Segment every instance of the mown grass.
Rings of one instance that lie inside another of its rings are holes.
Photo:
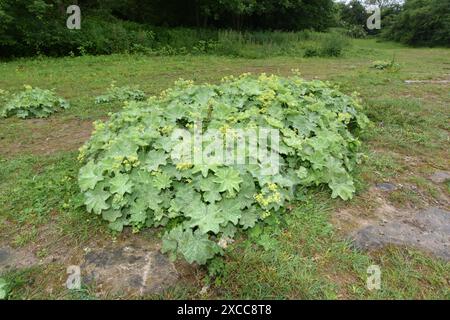
[[[434,170],[449,170],[449,113],[450,93],[446,85],[406,85],[404,79],[439,79],[447,76],[450,69],[449,51],[444,49],[412,49],[391,43],[379,43],[374,40],[354,40],[342,58],[287,56],[266,57],[255,59],[209,55],[156,56],[138,55],[86,56],[82,57],[25,59],[0,64],[0,89],[18,91],[26,84],[43,88],[55,88],[57,93],[71,101],[72,108],[52,116],[63,124],[75,119],[90,121],[106,117],[109,112],[120,110],[121,104],[94,105],[94,97],[105,92],[113,80],[118,85],[137,85],[148,94],[155,94],[168,87],[178,78],[192,79],[201,82],[218,82],[223,76],[247,72],[258,73],[263,72],[287,75],[296,68],[308,79],[319,78],[339,85],[344,92],[359,92],[373,125],[363,138],[367,160],[358,170],[358,196],[348,204],[330,200],[327,192],[316,192],[295,208],[282,229],[264,231],[272,244],[267,251],[244,237],[232,246],[218,277],[212,278],[202,272],[161,296],[148,298],[236,298],[347,299],[351,298],[400,299],[449,299],[449,264],[416,250],[393,247],[370,253],[363,253],[352,249],[346,237],[330,223],[334,211],[345,206],[368,212],[374,204],[368,191],[371,185],[385,181],[415,185],[421,193],[407,189],[392,193],[387,201],[398,207],[414,206],[420,202],[439,197],[440,192],[448,192],[448,184],[437,186],[429,183],[426,177]],[[52,130],[50,125],[37,126],[12,118],[0,120],[0,143],[9,146],[17,145],[18,152],[8,154],[1,150],[12,150],[0,147],[0,243],[20,248],[39,244],[38,251],[45,258],[59,246],[79,247],[81,253],[84,244],[97,238],[113,240],[114,236],[98,218],[87,214],[78,202],[76,150],[54,150],[48,154],[21,151],[20,142],[40,144],[45,150],[47,141],[36,141],[35,137]],[[10,298],[92,298],[96,288],[73,294],[68,293],[63,287],[66,275],[64,266],[48,263],[36,268],[12,272],[2,276],[11,284]],[[367,267],[373,264],[379,265],[382,272],[382,290],[370,291],[366,289]],[[370,69],[373,60],[389,60],[394,58],[401,66],[397,71]],[[211,286],[205,296],[199,293],[205,283]],[[47,240],[46,226],[54,230]],[[254,39],[256,46],[262,40]]]
[[[43,225],[50,224],[52,228],[51,232],[55,239],[45,239],[50,240],[66,239],[75,245],[90,238],[93,233],[102,233],[100,221],[89,215],[81,207],[81,200],[78,194],[76,179],[79,165],[76,159],[76,152],[67,152],[49,156],[24,156],[12,160],[0,159],[2,170],[0,176],[0,227],[1,231],[0,240],[9,240],[14,247],[21,247],[35,241],[39,235],[38,229]]]

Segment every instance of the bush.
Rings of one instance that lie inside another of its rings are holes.
[[[70,34],[69,38],[74,42],[73,45],[66,45],[65,48],[70,48],[75,53],[80,53],[83,51],[88,54],[110,54],[114,53],[143,51],[146,48],[151,48],[154,44],[154,32],[147,28],[146,26],[135,23],[123,21],[114,18],[102,17],[86,17],[83,21],[82,31],[73,30],[64,32]]]
[[[65,11],[61,13],[56,5],[47,3],[46,1],[38,0],[31,2],[27,0],[20,0],[14,1],[8,0],[4,3],[0,1],[0,56],[31,56],[41,54],[52,56],[94,54],[106,54],[139,51],[136,49],[149,48],[154,45],[154,34],[147,26],[114,18],[110,14],[83,11],[82,30],[68,30],[65,23],[66,16]]]
[[[97,104],[109,103],[113,102],[136,101],[141,101],[145,99],[145,93],[137,87],[132,87],[128,86],[122,87],[116,87],[114,83],[112,83],[106,94],[96,97],[95,102]]]
[[[97,122],[92,137],[80,151],[80,159],[84,164],[79,173],[79,183],[87,210],[103,217],[112,229],[120,232],[124,226],[131,226],[135,232],[145,227],[166,227],[163,239],[163,252],[182,256],[190,263],[204,264],[216,255],[222,253],[222,248],[240,230],[248,230],[258,224],[280,222],[288,202],[294,201],[307,187],[326,185],[331,189],[333,198],[350,199],[355,191],[351,174],[360,157],[358,150],[360,143],[354,134],[368,123],[357,101],[320,81],[306,81],[298,77],[284,78],[263,75],[257,78],[246,75],[224,79],[220,85],[195,85],[188,81],[179,81],[176,86],[145,102],[128,104],[122,112],[113,115],[107,123]],[[261,129],[271,129],[281,137],[277,145],[276,134],[261,140],[262,131],[245,137],[236,130]],[[260,152],[253,152],[250,146],[258,147]],[[241,156],[244,162],[231,161]]]
[[[308,58],[309,57],[313,57],[320,56],[320,49],[319,49],[315,47],[307,47],[304,53],[304,57]]]
[[[328,57],[338,57],[342,55],[343,50],[345,46],[349,45],[349,43],[347,39],[337,33],[332,33],[334,34],[327,34],[323,39],[321,42],[320,46],[320,50],[321,56]]]
[[[352,38],[361,39],[366,38],[368,34],[364,27],[359,25],[349,25],[345,26],[345,34],[350,37]]]
[[[392,61],[380,61],[382,60],[375,61],[373,62],[371,67],[378,70],[396,70],[401,67],[400,66],[399,64],[395,62],[395,59],[390,60]]]
[[[218,30],[203,29],[183,28],[171,28],[153,27],[152,29],[155,35],[155,44],[160,47],[169,45],[175,49],[188,48],[192,48],[196,46],[201,42],[212,41],[218,41]]]
[[[345,36],[343,36],[336,32],[328,34],[320,34],[318,35],[314,45],[307,46],[303,54],[304,57],[314,57],[318,56],[325,57],[337,57],[341,56],[345,47],[350,45],[349,39]]]
[[[9,117],[15,115],[20,118],[43,118],[47,117],[53,113],[58,111],[59,108],[67,109],[70,105],[63,99],[56,96],[53,91],[36,88],[32,88],[31,86],[25,86],[25,91],[13,95],[0,110],[0,117]]]

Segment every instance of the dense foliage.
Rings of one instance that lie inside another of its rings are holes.
[[[339,19],[344,22],[350,25],[355,25],[363,27],[366,25],[366,22],[369,15],[367,14],[365,6],[361,2],[356,0],[353,0],[348,3],[339,3]]]
[[[233,28],[237,30],[248,29],[267,29],[300,30],[307,29],[324,30],[331,25],[334,5],[332,0],[257,0],[188,0],[153,0],[149,1],[129,0],[108,0],[104,1],[90,0],[73,1],[69,0],[0,0],[0,56],[19,56],[40,54],[57,55],[65,55],[71,53],[108,54],[116,52],[130,52],[155,47],[153,27]],[[82,12],[81,30],[67,30],[66,25],[67,14],[66,8],[73,4],[78,4]]]
[[[35,88],[30,87],[32,86],[25,86],[25,90],[13,95],[2,107],[0,104],[0,117],[9,117],[15,115],[20,118],[44,118],[59,110],[60,108],[65,109],[69,107],[69,103],[63,99],[55,95],[54,91]],[[2,100],[0,96],[0,102]]]
[[[0,56],[30,56],[39,54],[50,55],[108,54],[123,52],[132,52],[166,54],[206,52],[235,55],[226,50],[229,39],[223,31],[227,30],[260,32],[265,30],[274,39],[273,43],[265,41],[264,45],[270,50],[277,51],[277,35],[271,31],[327,31],[331,27],[340,27],[351,37],[360,38],[370,34],[378,34],[381,30],[368,30],[366,26],[367,19],[370,15],[365,10],[370,3],[381,7],[382,33],[388,38],[414,45],[448,45],[450,29],[450,0],[406,0],[404,7],[402,0],[354,0],[345,2],[335,2],[331,0],[138,0],[0,0]],[[66,26],[67,14],[66,7],[77,3],[82,11],[81,30],[69,30]],[[235,38],[232,43],[232,52],[241,45]],[[295,41],[290,41],[290,47],[296,46]]]
[[[312,57],[316,56],[329,57],[337,57],[341,56],[343,52],[345,47],[349,47],[350,43],[346,37],[338,33],[332,33],[322,38],[320,42],[311,46],[308,46],[304,52],[304,57]]]
[[[286,211],[287,203],[293,201],[309,187],[324,185],[331,189],[333,198],[350,199],[355,191],[351,174],[360,158],[358,151],[360,143],[354,134],[366,126],[368,120],[361,112],[360,104],[356,98],[348,96],[320,81],[306,81],[298,77],[284,78],[262,74],[257,78],[247,75],[225,78],[220,85],[196,85],[188,81],[179,81],[176,86],[145,102],[129,102],[121,113],[113,114],[108,122],[97,122],[92,137],[80,151],[80,159],[84,164],[79,173],[79,184],[88,211],[102,216],[113,230],[120,231],[127,225],[137,231],[145,227],[165,227],[166,232],[163,237],[163,251],[182,256],[189,262],[203,264],[222,251],[221,247],[240,230],[247,230],[264,221],[278,221]],[[272,138],[265,142],[259,139],[248,141],[234,130],[269,128],[279,133],[279,144]],[[200,145],[206,152],[200,153],[202,161],[195,161],[190,157],[199,150],[190,144],[199,130],[202,135]],[[246,163],[221,161],[215,158],[222,151],[212,151],[217,146],[225,148],[221,156],[243,156]],[[251,152],[250,144],[271,155],[261,158],[259,152]],[[193,138],[180,139],[179,131],[195,134]],[[275,158],[280,162],[277,171],[272,165]],[[228,137],[236,138],[232,144],[226,144]],[[228,147],[248,144],[244,149]]]
[[[352,0],[347,2],[339,2],[337,5],[337,25],[343,28],[347,31],[347,35],[356,38],[363,38],[369,35],[375,35],[380,33],[380,30],[375,29],[370,31],[367,27],[367,20],[372,14],[374,12],[367,9],[378,7],[380,9],[381,25],[381,29],[389,29],[402,7],[402,0]]]
[[[394,19],[391,25],[386,29],[384,34],[387,38],[405,43],[411,45],[446,46],[450,46],[450,0],[406,0],[405,4],[400,12]]]
[[[69,30],[66,26],[67,13],[66,9],[73,1],[45,0],[30,1],[26,0],[0,0],[0,56],[23,56],[40,54],[55,55],[82,54],[86,53],[95,54],[108,54],[135,50],[141,46],[151,46],[154,35],[148,27],[135,23],[122,21],[103,11],[97,11],[90,9],[82,10],[82,30]],[[84,8],[81,0],[80,5]]]

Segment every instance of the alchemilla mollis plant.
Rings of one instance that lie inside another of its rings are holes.
[[[65,109],[69,108],[69,103],[65,100],[59,97],[51,90],[46,90],[37,88],[33,88],[29,85],[25,85],[25,90],[18,93],[14,94],[7,100],[3,106],[0,106],[0,117],[10,117],[15,115],[20,118],[45,118],[61,109]]]
[[[136,86],[132,87],[131,86],[117,87],[113,82],[105,94],[99,96],[95,98],[95,103],[100,104],[116,102],[137,101],[141,101],[145,99],[145,93]]]
[[[368,120],[362,112],[359,99],[344,94],[329,84],[319,81],[307,81],[297,76],[286,78],[262,74],[258,78],[247,74],[238,77],[227,77],[218,85],[195,85],[189,81],[180,81],[172,88],[143,102],[129,102],[121,112],[112,115],[108,122],[95,122],[95,130],[90,140],[81,148],[79,158],[84,164],[79,173],[79,183],[87,210],[104,218],[112,229],[119,232],[127,225],[137,232],[143,228],[163,227],[163,251],[174,257],[181,256],[190,263],[204,264],[223,251],[224,244],[241,231],[245,232],[259,224],[280,219],[288,213],[287,204],[294,201],[309,187],[327,185],[333,198],[350,199],[355,191],[352,173],[360,160],[358,132],[366,127]],[[261,132],[270,133],[266,138]]]

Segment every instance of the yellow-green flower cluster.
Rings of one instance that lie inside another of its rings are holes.
[[[193,167],[193,164],[191,163],[179,163],[176,165],[176,169],[180,171],[188,170],[189,169]]]
[[[125,158],[122,163],[124,167],[127,172],[131,171],[131,169],[139,166],[141,164],[136,156],[131,156],[126,158]]]
[[[268,189],[270,190],[271,194],[265,196],[263,192],[254,195],[254,199],[263,207],[267,207],[271,204],[275,203],[279,204],[282,200],[281,195],[278,190],[278,186],[276,184],[272,183],[268,185]]]

